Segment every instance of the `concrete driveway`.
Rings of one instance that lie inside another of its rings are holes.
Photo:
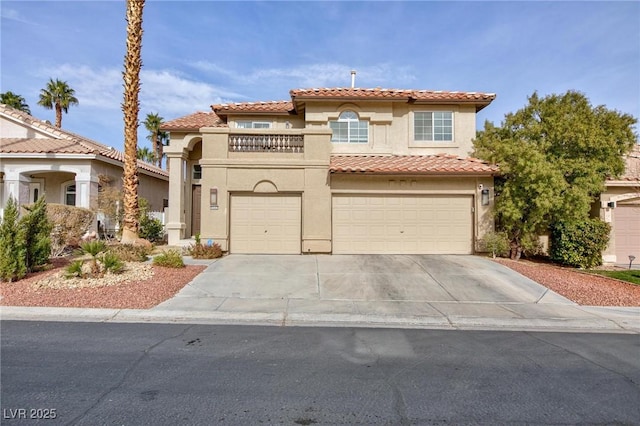
[[[214,262],[173,298],[150,310],[165,315],[175,312],[189,313],[200,312],[214,312],[220,318],[240,319],[249,317],[255,320],[291,322],[293,318],[303,321],[332,321],[342,316],[367,322],[375,321],[385,323],[393,321],[393,317],[430,318],[443,325],[449,324],[452,317],[459,315],[466,317],[519,318],[530,316],[529,306],[561,305],[568,309],[573,303],[542,286],[503,266],[481,257],[460,255],[228,255]],[[536,316],[554,314],[536,309]],[[576,311],[577,318],[584,316]]]

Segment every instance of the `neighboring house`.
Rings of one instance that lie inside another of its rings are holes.
[[[603,254],[603,261],[609,263],[629,263],[629,255],[635,256],[636,262],[640,262],[640,146],[636,146],[626,158],[626,171],[619,179],[610,179],[606,181],[606,190],[600,195],[599,216],[612,227],[609,245]]]
[[[232,253],[430,253],[469,254],[479,249],[479,238],[492,229],[493,176],[497,173],[497,167],[469,157],[476,131],[476,113],[491,103],[496,95],[490,93],[348,88],[292,89],[290,101],[235,103],[212,106],[212,112],[199,112],[167,122],[161,128],[170,132],[170,145],[165,147],[170,173],[170,191],[167,228],[170,244],[180,244],[180,240],[199,234],[203,242],[214,241]]]
[[[94,208],[102,184],[122,188],[122,182],[124,155],[122,152],[75,134],[66,131],[0,103],[0,208],[4,208],[10,195],[21,204],[32,203],[45,193],[47,203],[57,203],[88,208]],[[139,186],[139,196],[148,200],[152,211],[161,211],[167,202],[169,185],[167,172],[153,165],[138,160]]]

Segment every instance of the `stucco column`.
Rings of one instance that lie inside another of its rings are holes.
[[[167,222],[165,226],[167,232],[169,245],[178,245],[180,240],[184,238],[184,233],[186,228],[184,203],[185,193],[186,154],[184,150],[180,153],[167,153],[167,158],[170,177],[169,180],[169,201]]]
[[[4,186],[2,203],[2,207],[4,208],[10,196],[14,198],[18,203],[20,205],[29,203],[29,185],[30,179],[22,174],[13,172],[6,172],[4,179]]]
[[[98,177],[93,177],[87,173],[78,173],[75,178],[76,190],[76,206],[88,209],[91,209],[92,203],[92,198],[97,198],[98,182]]]

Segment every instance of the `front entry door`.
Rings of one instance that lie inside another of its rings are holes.
[[[192,190],[191,229],[191,235],[194,236],[200,233],[201,229],[201,185],[193,185]]]

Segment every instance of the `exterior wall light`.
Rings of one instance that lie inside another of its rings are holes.
[[[218,189],[214,187],[210,189],[210,206],[211,210],[217,210],[218,208]]]
[[[489,189],[482,189],[481,194],[481,203],[484,207],[485,206],[489,205],[490,200],[489,193]]]

